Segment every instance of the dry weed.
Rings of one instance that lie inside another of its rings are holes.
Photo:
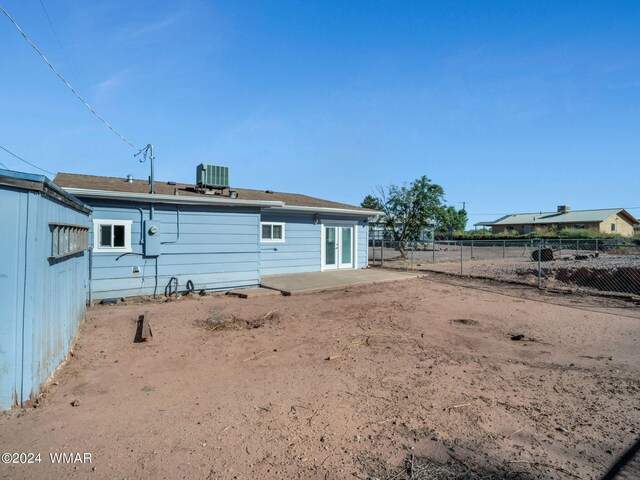
[[[232,314],[227,313],[224,309],[218,308],[212,308],[206,318],[195,321],[196,325],[211,331],[226,330],[239,330],[259,328],[263,326],[267,321],[271,321],[277,319],[278,315],[277,311],[271,311],[255,319],[246,320],[238,317]]]

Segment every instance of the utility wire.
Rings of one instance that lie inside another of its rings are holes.
[[[4,150],[4,151],[21,161],[39,170],[49,174],[55,176],[55,173],[52,172],[39,167],[36,165],[22,158],[1,145],[0,144],[0,149]],[[5,168],[7,168],[6,165]]]
[[[51,28],[52,32],[65,59],[66,63],[70,70],[74,77],[75,73],[72,68],[71,64],[60,39],[50,17],[47,10],[44,5],[43,0],[39,0],[40,4],[45,15]]]
[[[8,170],[8,167],[1,162],[0,161],[0,166],[1,166],[6,169]]]
[[[49,61],[41,51],[30,39],[5,9],[0,5],[0,9],[24,38],[33,48],[43,60],[81,102],[103,123],[115,134],[123,140],[127,144],[137,151],[141,150],[116,130],[85,101],[67,81],[55,68]]]

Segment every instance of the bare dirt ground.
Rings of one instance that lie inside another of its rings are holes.
[[[640,434],[640,311],[561,298],[566,305],[548,303],[549,297],[532,289],[509,290],[506,295],[488,291],[495,286],[475,280],[442,283],[433,273],[425,278],[291,297],[272,296],[249,299],[209,296],[158,304],[91,307],[73,357],[56,375],[53,383],[36,408],[12,411],[0,417],[0,452],[41,452],[40,465],[0,465],[0,478],[163,478],[167,479],[288,478],[328,479],[410,477],[401,467],[414,458],[417,469],[426,459],[470,467],[481,478],[597,479]],[[91,464],[51,465],[48,452],[91,452]],[[141,344],[133,344],[137,316],[149,309],[154,340]],[[231,331],[216,327],[231,318]]]

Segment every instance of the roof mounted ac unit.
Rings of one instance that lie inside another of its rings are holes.
[[[211,188],[225,188],[229,187],[229,167],[204,164],[197,165],[196,184],[197,186]]]

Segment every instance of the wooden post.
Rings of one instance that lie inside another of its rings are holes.
[[[137,324],[136,333],[134,339],[135,343],[145,342],[149,340],[153,337],[149,321],[150,314],[147,310],[144,314],[139,316]]]

